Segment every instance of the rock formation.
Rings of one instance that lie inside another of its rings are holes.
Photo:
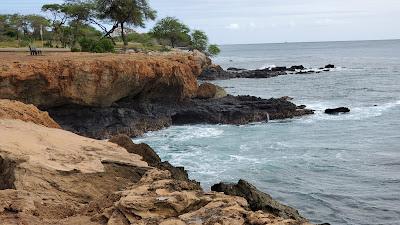
[[[4,53],[0,62],[2,69],[0,76],[0,98],[12,99],[35,105],[41,108],[48,108],[68,104],[75,104],[85,106],[109,106],[113,103],[125,97],[132,96],[151,100],[174,101],[192,97],[196,94],[197,88],[196,77],[201,73],[202,69],[210,63],[207,57],[197,52],[191,53],[180,53],[146,55],[142,54],[116,54],[62,53],[58,54],[54,53],[41,57],[30,57],[25,55],[13,53]]]
[[[281,225],[308,224],[306,220],[282,217],[274,213],[252,210],[252,206],[245,198],[214,192],[205,192],[199,188],[198,184],[187,179],[176,179],[169,170],[149,165],[158,163],[159,159],[147,146],[134,144],[122,136],[116,137],[111,140],[119,144],[85,138],[69,132],[17,120],[0,120],[0,224],[61,225],[100,225],[159,224],[163,225],[172,224],[229,224],[248,225],[271,224]],[[126,150],[120,146],[127,146]]]
[[[200,80],[216,80],[238,78],[270,78],[282,75],[297,74],[306,74],[319,73],[323,71],[329,71],[335,66],[330,64],[323,67],[318,70],[307,69],[302,65],[296,65],[289,67],[272,67],[263,69],[249,70],[241,68],[235,68],[231,67],[225,70],[221,67],[217,65],[211,65],[203,70],[199,77]]]
[[[226,91],[221,87],[217,85],[215,85],[207,82],[200,85],[197,91],[197,93],[196,97],[202,99],[221,98],[226,97],[227,95]]]
[[[27,105],[23,103],[17,101],[13,101],[4,99],[0,99],[0,119],[16,119],[21,120],[27,122],[31,122],[52,128],[60,128],[60,126],[49,116],[47,112],[43,112],[38,109],[33,105]]]

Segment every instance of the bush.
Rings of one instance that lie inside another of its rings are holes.
[[[207,51],[208,55],[213,56],[214,56],[218,55],[221,51],[219,47],[217,45],[213,44],[208,46],[208,50]]]
[[[107,39],[103,39],[97,40],[91,39],[84,37],[79,40],[79,43],[81,47],[81,51],[84,52],[94,52],[99,53],[110,52],[114,52],[114,45],[111,40]]]

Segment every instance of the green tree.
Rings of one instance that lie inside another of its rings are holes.
[[[166,17],[157,22],[156,24],[150,32],[156,38],[160,40],[168,40],[173,48],[180,42],[184,42],[185,43],[190,42],[190,37],[189,33],[190,31],[189,27],[184,24],[177,19],[178,18],[170,17]]]
[[[209,44],[207,51],[208,55],[212,56],[216,56],[217,55],[221,52],[220,48],[216,45],[215,44],[211,44],[210,46]]]
[[[191,45],[192,49],[196,49],[202,52],[204,52],[207,50],[208,40],[208,38],[204,31],[198,30],[194,30],[191,35]]]
[[[113,23],[113,28],[107,32],[108,34],[113,32],[116,28],[121,27],[121,35],[124,45],[124,49],[128,48],[127,47],[128,43],[125,32],[125,28],[130,26],[141,27],[145,27],[145,22],[148,20],[154,20],[156,17],[156,11],[151,8],[147,0],[95,0],[96,12],[99,19]]]

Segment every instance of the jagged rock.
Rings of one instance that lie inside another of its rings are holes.
[[[342,113],[346,113],[350,112],[350,109],[346,107],[338,107],[340,108],[326,109],[325,112],[327,114],[335,114]]]
[[[287,219],[292,219],[305,222],[307,220],[300,215],[297,210],[288,206],[284,205],[280,203],[275,200],[273,200],[271,196],[258,190],[257,188],[247,182],[243,180],[239,180],[238,184],[222,183],[216,184],[211,187],[212,191],[222,192],[228,195],[244,197],[248,201],[250,208],[254,211],[262,210],[264,212],[271,213],[277,216]]]
[[[150,146],[144,143],[138,144],[133,143],[132,139],[125,135],[121,134],[113,137],[109,140],[109,141],[118,145],[124,148],[130,153],[136,154],[142,156],[144,161],[148,163],[149,165],[154,166],[158,165],[161,161],[160,157],[157,154]]]
[[[227,96],[227,94],[225,90],[221,87],[220,86],[209,83],[208,84],[207,82],[200,85],[197,92],[197,98],[202,99],[221,98]]]
[[[111,225],[148,224],[223,224],[254,225],[265,224],[278,225],[309,224],[303,220],[287,219],[268,212],[253,211],[246,200],[241,197],[226,195],[222,193],[210,192],[206,193],[195,184],[189,181],[175,179],[168,170],[164,170],[150,166],[138,155],[130,153],[125,149],[113,143],[85,138],[60,129],[54,129],[31,123],[15,120],[0,120],[0,185],[0,224],[55,225],[100,225],[107,224]],[[119,140],[121,144],[127,144],[126,140]]]
[[[23,103],[17,101],[13,101],[4,99],[0,99],[0,119],[18,119],[23,121],[30,122],[48,127],[53,128],[60,128],[60,126],[49,116],[47,112],[43,112],[38,109],[33,105],[27,105]]]
[[[51,117],[55,119],[63,128],[78,134],[99,139],[106,139],[118,134],[125,134],[131,137],[139,136],[148,131],[158,130],[173,124],[198,124],[202,123],[221,124],[245,124],[251,122],[267,121],[269,119],[282,119],[305,115],[314,113],[309,109],[300,110],[296,109],[296,105],[288,101],[281,99],[265,99],[248,96],[229,96],[213,99],[191,99],[178,103],[172,104],[160,102],[141,102],[134,99],[124,99],[107,108],[72,106],[66,106],[49,109],[48,111]]]
[[[150,100],[177,101],[196,96],[197,84],[196,78],[210,62],[205,55],[198,52],[188,53],[179,53],[146,55],[138,53],[134,54],[102,54],[80,53],[49,53],[42,57],[31,57],[16,53],[3,53],[0,62],[2,69],[0,76],[0,98],[12,99],[32,104],[44,109],[67,104],[73,104],[85,106],[97,106],[106,107],[125,97],[134,96]]]
[[[208,67],[205,68],[199,76],[198,79],[203,80],[210,80],[225,79],[229,79],[235,77],[235,75],[229,72],[225,71],[222,67],[218,65],[213,64]]]
[[[293,66],[292,66],[288,69],[289,71],[302,70],[307,69],[302,65],[295,65]]]

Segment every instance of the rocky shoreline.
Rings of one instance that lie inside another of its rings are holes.
[[[239,181],[237,188],[230,188],[229,184],[219,184],[213,187],[216,191],[205,192],[196,181],[190,180],[184,168],[175,167],[167,162],[162,162],[158,155],[147,144],[134,144],[129,136],[121,135],[116,136],[107,141],[102,141],[86,138],[54,127],[54,121],[45,113],[40,111],[33,106],[14,101],[0,100],[1,110],[9,112],[13,117],[0,113],[0,224],[61,225],[101,225],[157,224],[162,225],[219,224],[257,225],[261,224],[284,225],[309,225],[310,223],[295,210],[274,200],[268,195],[259,191],[253,186],[244,181]],[[48,124],[42,122],[48,120]]]
[[[0,75],[0,98],[11,99],[34,105],[49,112],[52,118],[65,129],[87,137],[99,139],[106,139],[118,134],[125,134],[132,137],[142,135],[146,132],[158,130],[173,125],[206,123],[213,124],[242,124],[295,117],[314,113],[314,111],[297,106],[285,99],[264,99],[248,96],[228,96],[222,88],[211,84],[198,85],[197,80],[211,64],[211,60],[200,52],[186,53],[175,53],[147,55],[143,54],[71,54],[63,53],[62,58],[57,54],[38,59],[20,55],[9,55],[11,61],[0,61],[4,70]]]
[[[297,106],[284,98],[263,99],[251,96],[228,96],[222,88],[208,83],[197,85],[197,79],[205,69],[211,65],[211,61],[199,52],[146,55],[142,54],[92,54],[74,53],[52,54],[38,59],[19,54],[7,54],[8,60],[0,60],[0,112],[0,220],[6,224],[59,225],[85,225],[100,224],[117,225],[140,224],[178,225],[201,224],[289,224],[311,224],[293,208],[283,205],[244,181],[239,181],[238,185],[220,184],[214,186],[212,192],[205,192],[197,181],[190,180],[184,168],[173,166],[167,162],[163,162],[153,149],[145,144],[134,144],[130,137],[141,135],[145,132],[160,129],[175,124],[242,124],[307,115],[314,112],[302,106]],[[109,141],[96,140],[109,138]]]
[[[329,64],[317,69],[306,68],[302,65],[296,65],[289,67],[284,66],[276,67],[271,67],[263,69],[250,70],[242,68],[229,68],[225,70],[219,65],[211,65],[203,70],[199,77],[200,80],[218,80],[238,78],[270,78],[279,76],[283,75],[304,74],[311,74],[325,72],[329,72],[330,70],[335,68],[335,65]]]

